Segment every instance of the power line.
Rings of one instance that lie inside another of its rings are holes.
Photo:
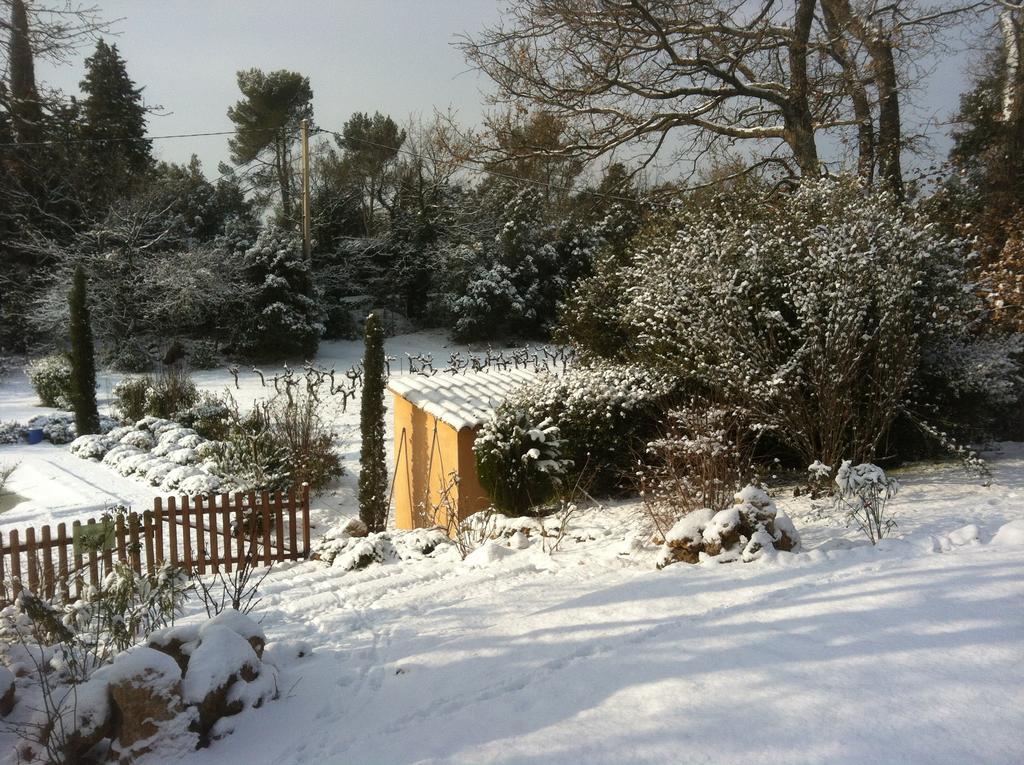
[[[0,143],[0,148],[60,146],[72,144],[103,143],[120,142],[124,143],[137,142],[223,136],[235,135],[241,132],[289,132],[279,128],[247,128],[249,129],[172,134],[138,137],[108,137],[53,139],[44,141],[22,142],[8,142]]]

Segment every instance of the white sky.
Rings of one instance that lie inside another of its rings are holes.
[[[489,81],[469,69],[453,43],[461,33],[477,33],[484,25],[496,21],[506,0],[294,0],[96,0],[108,19],[122,18],[109,41],[116,43],[136,84],[143,85],[146,102],[163,106],[168,115],[149,117],[151,135],[231,130],[225,110],[238,99],[235,72],[241,68],[288,69],[309,75],[313,89],[317,124],[337,131],[353,112],[379,110],[402,122],[414,112],[430,117],[434,109],[454,108],[464,126],[478,123]],[[919,107],[904,116],[912,131],[927,134],[940,159],[948,152],[947,128],[933,124],[950,118],[966,85],[967,56],[958,40],[959,51],[945,51],[926,64],[934,70],[914,98]],[[196,152],[210,177],[228,156],[226,136],[155,142],[158,158],[182,162]],[[42,82],[76,94],[83,67],[81,61],[58,69],[40,64],[36,75]]]

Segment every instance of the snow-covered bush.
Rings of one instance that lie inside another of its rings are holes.
[[[276,226],[267,226],[259,234],[255,243],[244,255],[244,270],[254,291],[251,301],[253,315],[250,323],[242,329],[238,342],[238,350],[260,358],[280,358],[292,355],[309,358],[314,354],[324,330],[321,310],[317,300],[310,267],[303,256],[300,243],[294,234]]]
[[[64,354],[55,354],[31,360],[26,366],[25,371],[43,406],[67,410],[71,408],[71,390],[72,372],[69,359]]]
[[[27,430],[24,425],[12,421],[7,422],[0,422],[0,445],[14,444],[25,440],[27,436]]]
[[[216,342],[209,340],[200,340],[193,344],[188,354],[188,359],[190,366],[194,369],[201,370],[214,369],[219,365],[220,361],[217,344]]]
[[[479,481],[497,509],[507,515],[522,515],[551,501],[562,486],[565,474],[571,463],[562,457],[562,444],[557,427],[547,418],[536,420],[531,419],[527,397],[514,394],[495,410],[491,418],[481,426],[473,446]]]
[[[791,520],[777,508],[769,496],[760,488],[749,485],[734,495],[734,505],[717,511],[710,508],[696,510],[684,516],[667,532],[658,568],[677,562],[695,563],[712,558],[722,562],[742,560],[748,562],[783,551],[797,551],[800,545],[800,538]]]
[[[127,421],[134,422],[142,419],[146,414],[146,402],[151,385],[150,378],[142,376],[125,376],[114,387],[112,393],[115,406],[120,416]]]
[[[897,493],[900,487],[897,480],[887,475],[879,466],[868,463],[854,465],[848,460],[844,460],[836,472],[835,483],[838,489],[834,497],[835,508],[844,516],[848,524],[855,524],[868,538],[875,545],[897,525],[889,510],[888,503]],[[817,460],[809,469],[818,479],[832,473],[830,469]]]
[[[13,462],[0,462],[0,495],[4,495],[6,485],[11,476],[17,468],[19,463]]]
[[[460,340],[477,340],[505,334],[520,336],[534,336],[542,332],[555,313],[555,306],[567,287],[562,269],[563,263],[554,244],[555,233],[543,218],[543,195],[534,189],[522,189],[508,202],[502,213],[502,225],[493,242],[486,242],[472,253],[478,264],[471,273],[465,287],[451,297],[450,313],[455,319],[452,333]]]
[[[174,365],[164,368],[160,374],[154,376],[124,377],[113,389],[115,405],[123,418],[129,421],[137,421],[146,416],[169,418],[196,405],[199,400],[199,392],[194,383],[182,368]]]
[[[646,460],[638,469],[640,492],[648,516],[662,536],[681,517],[703,508],[723,510],[733,503],[735,487],[747,484],[754,479],[758,471],[754,463],[754,449],[756,438],[744,417],[739,413],[719,407],[715,408],[698,405],[669,412],[669,428],[665,434],[647,445]]]
[[[598,318],[607,322],[608,345],[593,343],[593,327],[574,340],[590,344],[584,350],[654,365],[676,374],[692,394],[750,413],[751,422],[771,431],[774,439],[808,463],[819,457],[834,465],[844,453],[865,461],[878,449],[900,411],[908,405],[937,400],[936,390],[958,374],[955,349],[973,341],[980,302],[969,288],[962,243],[945,237],[916,207],[902,205],[886,191],[864,191],[854,178],[832,178],[805,182],[792,193],[734,192],[680,208],[640,238],[627,263],[614,273],[626,288],[601,298],[611,304]],[[987,391],[1021,390],[1020,370],[1012,359],[1013,347],[995,340],[986,348],[996,359],[973,367],[975,389]],[[571,302],[588,299],[586,284]]]
[[[593,494],[607,493],[633,484],[632,474],[637,454],[643,451],[646,442],[659,433],[666,408],[673,397],[675,385],[670,375],[638,365],[597,363],[584,367],[572,368],[560,375],[545,374],[526,384],[515,398],[527,421],[534,423],[549,419],[559,431],[560,452],[564,460],[564,483],[568,489],[578,486]]]

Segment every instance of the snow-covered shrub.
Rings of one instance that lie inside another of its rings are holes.
[[[0,462],[0,496],[4,493],[6,485],[11,476],[17,468],[19,463],[15,462]]]
[[[226,434],[219,446],[207,446],[195,459],[214,462],[217,476],[243,489],[284,489],[308,483],[312,491],[320,491],[342,474],[341,459],[333,448],[334,436],[321,416],[319,398],[302,385],[257,404],[250,413],[242,414],[234,402],[230,402]]]
[[[115,405],[123,418],[129,421],[137,421],[147,416],[162,418],[170,418],[180,411],[187,410],[199,401],[198,390],[186,371],[175,365],[164,368],[160,374],[154,376],[126,377],[115,386],[113,392]]]
[[[314,557],[330,566],[347,571],[365,568],[373,564],[442,557],[450,554],[458,558],[454,543],[441,528],[425,528],[403,531],[351,534],[350,519],[345,519],[328,529],[324,536],[314,544]]]
[[[276,490],[286,488],[289,482],[288,457],[288,446],[284,439],[273,427],[268,403],[259,401],[249,413],[243,415],[235,404],[232,409],[230,428],[227,436],[221,444],[213,458],[217,475],[243,491],[252,490]]]
[[[9,422],[0,422],[0,445],[13,444],[18,443],[26,439],[27,435],[27,429],[19,423],[11,421]]]
[[[143,450],[127,444],[119,443],[111,448],[103,457],[102,462],[111,467],[116,468],[126,459],[133,456],[144,454]]]
[[[67,410],[71,408],[71,392],[72,372],[69,359],[64,354],[55,354],[31,360],[27,365],[25,371],[43,406]]]
[[[27,429],[42,429],[44,438],[54,444],[60,445],[70,443],[77,437],[74,415],[69,412],[60,412],[52,414],[38,415],[31,418],[26,425]],[[100,434],[107,434],[120,425],[117,421],[109,417],[100,415]]]
[[[147,398],[151,385],[149,376],[125,376],[114,387],[112,393],[115,407],[122,418],[128,421],[133,422],[140,420],[147,414],[146,408]]]
[[[658,568],[677,562],[695,563],[713,557],[721,562],[741,560],[747,562],[781,551],[797,551],[800,545],[800,538],[791,520],[777,508],[769,496],[760,488],[749,485],[734,495],[734,505],[717,511],[710,508],[699,509],[685,515],[667,532]]]
[[[102,460],[111,446],[103,436],[97,435],[85,435],[76,438],[71,443],[69,448],[71,453],[83,459]]]
[[[117,338],[103,357],[106,364],[113,369],[123,372],[134,374],[145,373],[151,370],[154,362],[152,354],[146,345],[137,338]]]
[[[566,283],[560,268],[559,254],[553,242],[555,235],[543,217],[543,196],[536,189],[522,189],[509,201],[502,212],[502,225],[493,242],[486,242],[473,254],[478,263],[464,288],[451,298],[450,314],[455,318],[453,333],[457,339],[466,341],[494,337],[500,334],[531,336],[539,334],[553,317],[556,303],[565,291]]]
[[[643,451],[646,442],[660,432],[665,409],[673,398],[675,383],[669,375],[637,365],[597,363],[584,367],[572,368],[560,375],[541,375],[524,386],[516,400],[530,423],[548,419],[558,428],[562,458],[572,464],[564,464],[564,483],[569,490],[578,485],[593,494],[601,494],[632,485],[632,470],[637,454]]]
[[[946,237],[918,208],[902,205],[886,191],[864,191],[854,178],[833,178],[803,182],[796,191],[771,195],[737,191],[681,208],[640,238],[626,265],[615,272],[626,288],[601,298],[611,302],[602,314],[611,343],[599,346],[588,333],[572,339],[591,345],[584,350],[654,365],[676,374],[692,393],[749,413],[752,422],[772,431],[772,437],[807,464],[818,457],[834,465],[844,453],[865,461],[877,450],[903,407],[937,400],[937,392],[959,366],[949,352],[974,338],[980,301],[969,288],[962,243]],[[999,391],[1009,385],[1020,390],[1020,371],[1012,362],[1012,348],[995,341],[989,349],[1000,361],[977,366],[977,389]],[[586,284],[577,299],[586,300]]]
[[[310,267],[303,256],[300,242],[294,234],[276,226],[267,226],[260,232],[254,245],[244,255],[245,273],[254,290],[251,300],[252,319],[242,330],[238,342],[238,350],[259,358],[280,358],[292,355],[309,358],[314,354],[324,330],[321,310],[317,300]]]
[[[192,428],[204,438],[211,440],[222,440],[227,433],[230,416],[230,408],[223,398],[203,391],[196,403],[191,406],[176,413],[175,419],[183,425]]]
[[[200,340],[193,344],[188,355],[188,360],[190,365],[193,369],[202,370],[213,369],[217,367],[220,362],[217,343],[209,340]]]
[[[151,450],[156,444],[156,440],[150,432],[143,430],[133,430],[121,437],[118,443],[134,447],[140,450]]]
[[[669,412],[669,426],[663,437],[651,441],[647,446],[646,459],[638,471],[640,491],[647,514],[660,534],[664,535],[669,527],[681,517],[703,508],[722,510],[734,503],[735,487],[745,485],[755,478],[757,471],[754,460],[755,437],[743,415],[727,409],[694,405]]]
[[[848,460],[844,460],[836,472],[835,483],[838,489],[834,497],[835,508],[843,515],[848,524],[852,523],[867,536],[871,544],[876,544],[898,525],[888,509],[888,503],[897,493],[900,487],[897,480],[887,475],[879,466],[868,463],[854,465]],[[817,460],[809,469],[819,478],[826,476],[832,471]]]
[[[548,418],[532,420],[529,408],[529,400],[524,395],[514,394],[497,408],[490,419],[482,425],[474,443],[477,471],[481,484],[498,510],[508,515],[522,515],[551,501],[562,486],[565,474],[571,463],[562,457],[562,442],[559,436],[559,430]]]

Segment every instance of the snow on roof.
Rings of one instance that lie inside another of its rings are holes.
[[[431,376],[412,374],[392,377],[389,382],[388,389],[421,409],[458,430],[479,427],[512,390],[535,378],[536,372],[526,369],[503,371],[488,370],[455,374],[439,373]]]

